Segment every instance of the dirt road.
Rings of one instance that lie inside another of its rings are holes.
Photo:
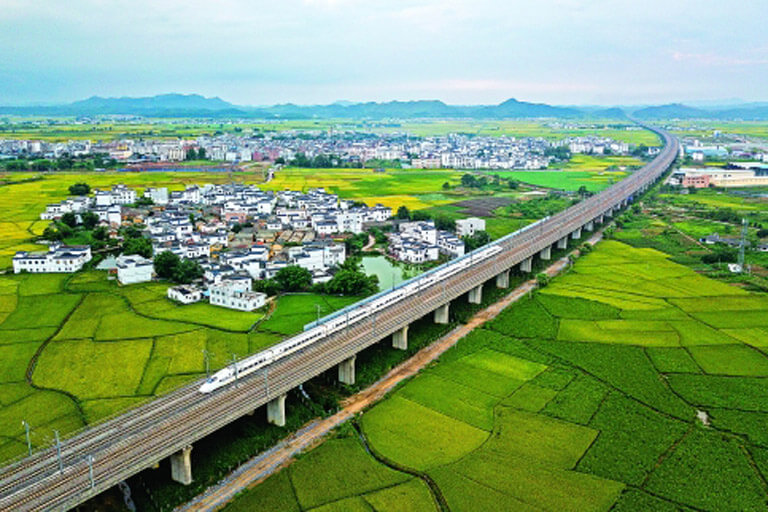
[[[475,314],[466,325],[461,325],[393,369],[381,379],[369,387],[345,400],[340,411],[332,416],[310,422],[300,430],[285,439],[269,450],[248,461],[220,482],[175,511],[193,512],[214,511],[222,507],[245,488],[254,486],[294,460],[294,456],[320,443],[329,432],[382,398],[402,381],[414,375],[449,349],[474,329],[494,318],[505,308],[523,297],[536,287],[536,280],[532,279],[523,283],[502,299]],[[568,267],[568,258],[563,258],[556,261],[546,269],[546,273],[552,277]],[[588,241],[593,244],[600,240],[602,234],[598,232]]]

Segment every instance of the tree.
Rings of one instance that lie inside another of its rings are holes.
[[[450,188],[450,183],[448,182],[444,182],[442,186],[442,189],[445,190],[449,190]]]
[[[62,239],[62,235],[60,231],[55,228],[53,223],[45,228],[42,235],[43,239],[51,241],[59,241]]]
[[[462,186],[469,188],[470,188],[478,186],[477,180],[473,175],[469,174],[464,174],[461,178],[461,182]]]
[[[586,186],[582,185],[583,186],[580,186],[577,192],[580,197],[582,198],[587,197],[591,195]]]
[[[354,295],[369,295],[378,291],[378,277],[374,275],[370,276],[359,270],[346,268],[343,268],[336,273],[332,279],[325,284],[325,291],[331,294]]]
[[[129,225],[121,230],[122,234],[125,239],[132,238],[142,238],[142,230],[137,227],[133,225]]]
[[[69,193],[73,195],[84,196],[90,194],[90,187],[87,183],[79,182],[74,184],[69,187]]]
[[[405,206],[400,206],[397,211],[396,213],[396,217],[397,219],[406,220],[410,219],[410,213],[407,207]]]
[[[181,259],[175,269],[172,275],[173,281],[183,284],[187,284],[202,277],[203,273],[202,268],[198,262],[190,259]]]
[[[479,230],[481,231],[476,231],[474,235],[461,237],[465,245],[465,252],[469,252],[485,245],[491,241],[490,235],[485,231]]]
[[[368,233],[360,233],[354,235],[346,240],[345,243],[347,254],[351,255],[355,255],[361,253],[363,248],[368,241]]]
[[[150,206],[154,204],[154,202],[151,197],[144,196],[137,199],[134,204],[137,206]]]
[[[549,275],[544,272],[543,272],[536,274],[536,280],[539,287],[545,287],[549,282]]]
[[[66,225],[72,228],[76,227],[77,225],[77,218],[75,214],[71,212],[66,212],[68,213],[63,214],[61,218],[61,222]]]
[[[199,160],[203,160],[207,159],[206,150],[202,147],[198,149],[197,153],[197,157]]]
[[[123,254],[128,255],[137,254],[147,258],[151,258],[153,253],[152,245],[150,240],[146,238],[141,237],[139,238],[129,238],[124,241],[123,246]]]
[[[171,279],[173,276],[180,262],[179,256],[169,251],[165,251],[154,257],[154,269],[158,277],[165,279]]]
[[[275,277],[275,280],[283,291],[299,291],[307,289],[312,283],[312,275],[310,271],[302,267],[293,265],[282,268],[278,271]]]
[[[253,290],[255,291],[264,293],[270,296],[273,296],[278,294],[280,290],[279,284],[273,279],[266,279],[253,282]]]
[[[450,219],[446,217],[438,216],[434,218],[435,226],[438,230],[455,231],[456,227],[455,220]]]
[[[105,226],[100,226],[96,228],[92,231],[92,236],[95,240],[104,241],[107,239],[108,235],[108,231]]]
[[[198,155],[194,148],[191,148],[187,150],[185,159],[188,160],[196,160],[198,156]]]
[[[757,235],[759,238],[763,238],[768,237],[768,229],[762,229],[762,228],[757,231]]]
[[[99,217],[96,213],[89,211],[82,213],[81,216],[82,224],[86,229],[91,230],[97,226],[99,222]]]

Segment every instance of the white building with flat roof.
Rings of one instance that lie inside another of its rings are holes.
[[[167,297],[172,300],[185,304],[189,304],[201,301],[202,299],[202,291],[198,288],[192,285],[180,285],[178,286],[168,288],[167,293]]]
[[[147,259],[139,255],[120,255],[116,260],[118,283],[125,285],[151,281],[154,269],[152,260]]]
[[[486,228],[486,224],[484,219],[473,217],[463,219],[455,220],[456,228],[456,233],[459,237],[472,236],[478,231],[484,231]]]
[[[167,205],[169,202],[169,195],[167,187],[149,187],[144,192],[144,197],[148,198],[152,200],[154,204],[159,205]]]
[[[221,281],[220,283],[209,286],[209,300],[212,305],[215,305],[243,311],[252,311],[266,305],[267,294],[251,291],[252,281],[250,278],[229,278]]]

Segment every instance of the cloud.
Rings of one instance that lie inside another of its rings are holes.
[[[591,0],[313,0],[135,0],[128,4],[111,0],[38,0],[31,9],[27,0],[0,0],[0,72],[11,79],[0,80],[0,102],[60,101],[77,99],[95,94],[151,94],[176,90],[219,95],[238,103],[268,103],[283,101],[311,103],[341,98],[372,99],[439,97],[456,102],[494,102],[510,96],[547,102],[628,101],[643,96],[676,100],[692,95],[749,97],[766,94],[758,87],[768,81],[768,39],[762,2],[748,2],[736,9],[731,5],[697,0]]]
[[[691,62],[697,64],[708,66],[752,66],[768,64],[768,55],[763,56],[739,57],[720,55],[713,53],[687,53],[677,51],[672,53],[672,59],[677,62]]]

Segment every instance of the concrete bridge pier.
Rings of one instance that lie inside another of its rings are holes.
[[[604,215],[609,218],[613,217],[613,208],[609,208],[605,213]]]
[[[571,235],[572,239],[576,240],[581,238],[582,234],[582,230],[581,228],[577,228]]]
[[[170,457],[171,469],[171,474],[172,480],[183,485],[190,485],[192,481],[191,454],[192,446],[188,445]]]
[[[482,292],[483,286],[482,284],[472,288],[469,292],[469,296],[468,301],[472,304],[480,304],[482,301]]]
[[[282,394],[267,403],[267,418],[268,422],[281,427],[285,426],[286,422],[285,408],[286,394]]]
[[[497,288],[508,288],[510,282],[509,277],[510,279],[510,271],[508,270],[501,273],[496,276],[496,284]]]
[[[589,232],[595,231],[594,230],[594,222],[592,221],[590,221],[585,224],[584,229]]]
[[[394,332],[392,336],[392,347],[398,349],[403,350],[407,350],[408,346],[408,330],[409,326],[407,325]]]
[[[547,247],[541,250],[540,253],[540,258],[543,260],[550,260],[551,258],[551,252],[552,246],[547,246]]]
[[[567,236],[562,238],[557,241],[557,248],[563,250],[563,249],[567,249],[568,242],[568,238]]]
[[[604,215],[599,215],[597,218],[598,225],[599,224],[603,224],[605,219],[604,220]]]
[[[449,307],[450,303],[447,303],[438,307],[434,312],[434,322],[437,324],[449,324]]]
[[[356,356],[352,356],[338,364],[338,377],[340,382],[349,385],[355,384],[355,364]]]
[[[532,257],[530,257],[520,263],[520,269],[523,273],[524,272],[530,273],[532,270]]]

